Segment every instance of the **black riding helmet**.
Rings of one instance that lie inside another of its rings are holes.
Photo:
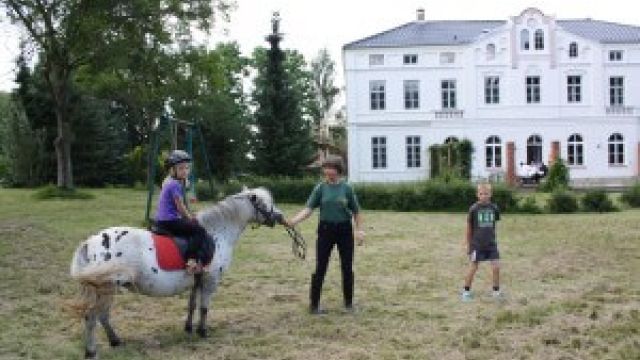
[[[191,156],[185,151],[181,150],[173,150],[169,155],[165,161],[165,167],[168,169],[178,164],[182,163],[191,162],[192,160]]]

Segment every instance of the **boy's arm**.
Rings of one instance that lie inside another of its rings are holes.
[[[473,231],[472,226],[471,220],[471,216],[470,215],[467,221],[466,238],[466,254],[469,254],[471,249],[471,243]]]

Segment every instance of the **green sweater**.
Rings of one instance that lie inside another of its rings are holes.
[[[321,182],[316,186],[307,200],[306,207],[313,209],[320,207],[320,211],[319,220],[334,223],[343,222],[350,222],[353,215],[358,213],[360,209],[355,193],[350,185],[343,181],[339,181],[338,183],[332,184],[325,182]]]

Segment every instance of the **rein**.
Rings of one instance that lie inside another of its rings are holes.
[[[292,252],[294,255],[302,260],[304,260],[306,256],[306,242],[302,235],[295,228],[291,227],[285,226],[286,231],[292,240]]]

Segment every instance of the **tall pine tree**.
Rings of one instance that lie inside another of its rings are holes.
[[[304,69],[304,63],[296,53],[282,51],[280,47],[282,36],[278,31],[279,23],[279,16],[276,12],[272,20],[273,32],[267,38],[271,48],[265,52],[258,49],[254,52],[254,59],[258,72],[255,82],[255,89],[253,95],[256,107],[254,117],[257,130],[253,146],[253,153],[255,157],[255,167],[258,174],[272,176],[276,175],[293,176],[299,176],[303,173],[305,166],[311,162],[314,154],[309,119],[305,107],[310,95],[310,73]],[[286,59],[289,54],[295,55],[290,59]]]

